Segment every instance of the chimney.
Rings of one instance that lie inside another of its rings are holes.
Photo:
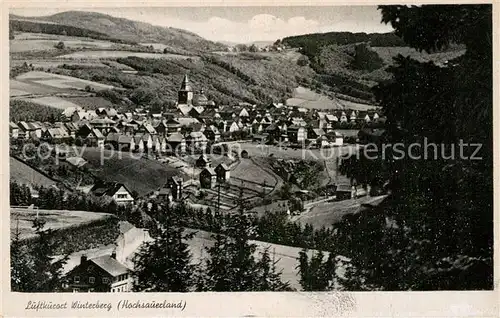
[[[81,255],[81,259],[80,264],[82,264],[86,262],[87,260],[87,256],[85,255]]]
[[[110,256],[111,258],[116,259],[116,250],[113,250],[113,251]]]

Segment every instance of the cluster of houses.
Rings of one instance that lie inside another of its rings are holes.
[[[202,90],[194,92],[187,75],[185,75],[178,93],[177,107],[170,112],[152,113],[142,109],[122,113],[112,108],[100,108],[96,110],[66,109],[63,113],[68,120],[61,122],[11,122],[9,126],[11,139],[38,140],[51,143],[74,142],[77,146],[84,145],[98,147],[104,147],[107,143],[116,149],[136,151],[151,151],[159,153],[167,153],[173,151],[185,152],[187,147],[204,151],[209,143],[215,143],[222,140],[245,138],[252,136],[254,140],[263,142],[282,141],[293,143],[301,143],[307,140],[317,142],[319,146],[343,145],[343,137],[337,128],[342,123],[365,123],[379,120],[380,116],[377,112],[336,110],[322,112],[303,108],[289,107],[277,102],[266,106],[259,106],[246,103],[230,106],[218,106],[212,101],[208,99]]]

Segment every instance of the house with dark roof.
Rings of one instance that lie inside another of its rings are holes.
[[[200,168],[204,168],[209,166],[210,164],[210,159],[204,154],[203,154],[196,160],[195,165],[196,167]]]
[[[173,200],[180,200],[182,199],[183,181],[182,177],[177,176],[173,176],[168,179],[167,184],[167,189],[168,187],[171,191],[171,195]]]
[[[226,164],[222,163],[220,163],[215,169],[215,170],[217,177],[217,182],[221,183],[229,181],[230,177],[230,169]]]
[[[213,125],[211,125],[203,132],[208,139],[213,142],[218,142],[220,139],[220,133],[218,129],[218,128]]]
[[[214,188],[217,182],[217,175],[213,168],[207,167],[201,171],[201,172],[199,176],[200,180],[200,184],[202,188],[205,188],[210,189]]]
[[[31,135],[35,134],[37,138],[41,138],[42,132],[42,127],[36,123],[22,121],[17,124],[20,129],[24,132],[25,139],[29,139]]]
[[[123,264],[116,260],[116,253],[114,252],[110,255],[105,255],[90,259],[86,256],[82,254],[79,264],[66,274],[63,280],[63,290],[71,292],[128,292],[132,291],[133,281],[131,270]]]
[[[9,134],[10,138],[14,139],[18,139],[19,137],[19,127],[16,123],[12,122],[10,122],[9,125]]]
[[[124,184],[115,182],[104,182],[102,181],[97,183],[91,188],[90,192],[96,196],[99,197],[107,196],[114,200],[118,204],[133,204],[135,201],[132,195],[132,193]]]

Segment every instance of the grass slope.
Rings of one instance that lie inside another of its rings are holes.
[[[34,185],[47,187],[58,184],[55,180],[53,180],[24,163],[16,158],[10,157],[10,178],[20,183],[25,184],[34,184]]]
[[[137,159],[133,157],[130,153],[96,149],[97,148],[86,148],[83,153],[83,158],[88,162],[87,166],[94,175],[107,181],[114,181],[124,183],[131,191],[135,191],[141,196],[158,189],[167,182],[168,177],[181,174],[175,168],[165,165],[153,160],[143,158]]]
[[[107,35],[111,38],[116,38],[137,43],[144,42],[156,42],[166,44],[172,47],[193,51],[202,51],[223,50],[224,46],[204,39],[196,34],[183,30],[172,28],[168,28],[157,26],[142,22],[134,21],[122,18],[118,18],[108,15],[94,12],[68,11],[48,16],[24,18],[34,21],[46,21],[58,24],[76,27]]]

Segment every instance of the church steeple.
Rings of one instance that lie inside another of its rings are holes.
[[[189,82],[188,76],[189,75],[185,74],[183,80],[183,82],[182,82],[180,90],[185,91],[192,91],[192,89]]]
[[[178,104],[189,105],[193,104],[192,103],[193,95],[193,91],[190,84],[187,73],[185,74],[182,82],[180,90],[178,92]]]

